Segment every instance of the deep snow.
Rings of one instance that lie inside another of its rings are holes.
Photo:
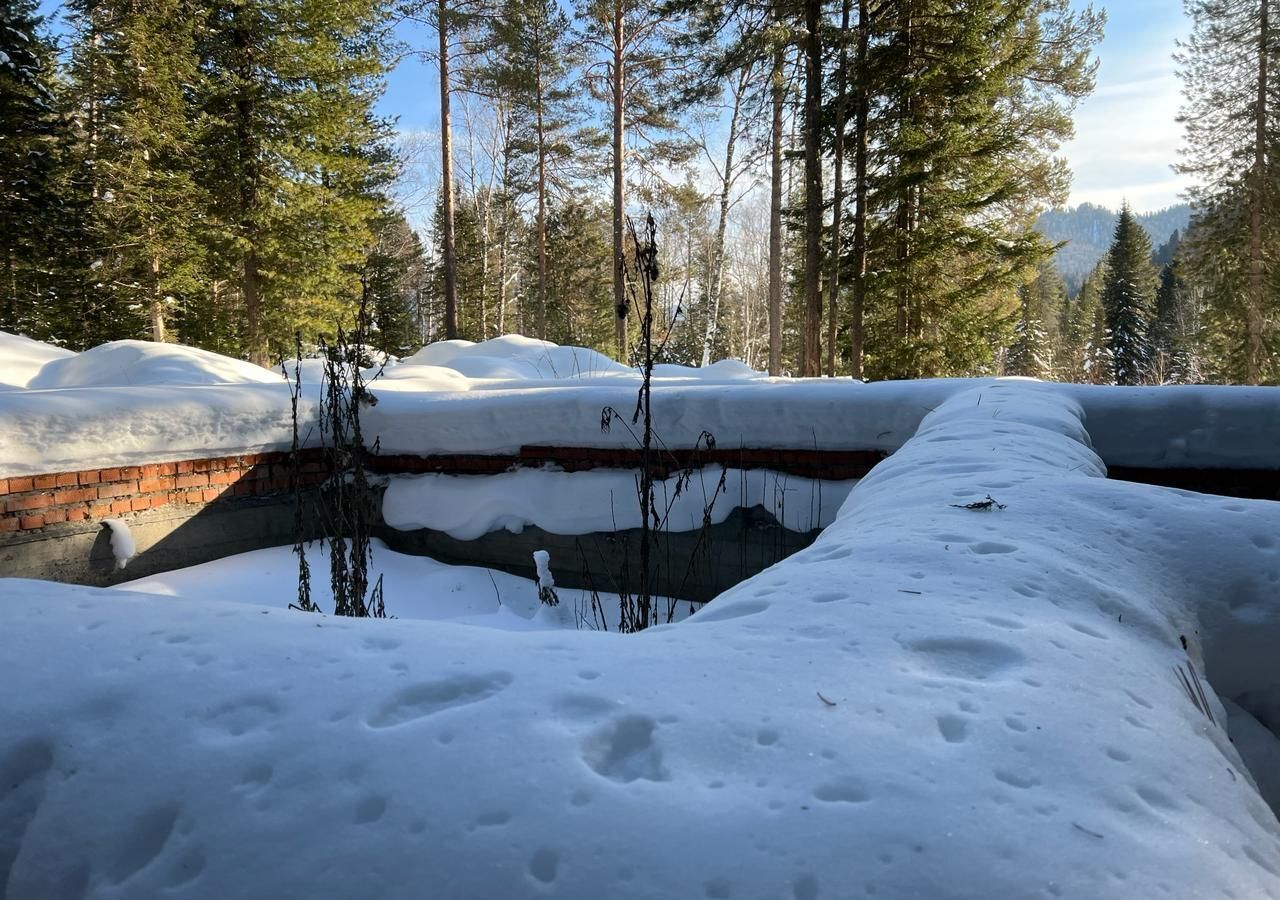
[[[291,440],[290,389],[278,373],[193,348],[134,341],[112,343],[77,355],[0,333],[0,477],[287,449]],[[363,409],[364,433],[386,453],[514,454],[527,445],[633,448],[637,438],[618,420],[607,434],[600,430],[601,408],[611,405],[629,420],[641,375],[592,351],[508,335],[478,344],[460,341],[430,345],[402,362],[392,361],[371,387],[378,405]],[[914,433],[923,418],[951,396],[996,382],[989,379],[949,379],[863,384],[841,379],[770,378],[731,360],[700,369],[661,365],[654,374],[654,409],[656,434],[667,448],[691,448],[709,430],[721,448],[896,450]],[[1141,388],[1052,385],[1083,407],[1095,449],[1110,466],[1280,468],[1280,390],[1196,385]],[[315,422],[319,361],[304,360],[303,422]],[[38,371],[32,368],[42,353],[50,357]],[[316,439],[313,429],[303,431],[304,442]]]
[[[791,898],[1280,897],[1280,827],[1238,754],[1275,758],[1275,735],[1264,729],[1233,746],[1214,687],[1249,710],[1237,737],[1280,704],[1280,676],[1271,653],[1280,634],[1280,507],[1105,480],[1078,402],[1051,386],[1007,381],[957,393],[925,417],[914,437],[859,483],[816,544],[729,591],[689,620],[634,636],[560,631],[511,632],[446,621],[351,621],[286,611],[283,591],[266,584],[238,595],[265,607],[30,582],[7,582],[0,675],[6,683],[0,753],[0,869],[12,900],[55,897],[346,898],[354,897]],[[1191,700],[1176,669],[1208,673],[1206,710]],[[1004,509],[965,509],[991,495]]]

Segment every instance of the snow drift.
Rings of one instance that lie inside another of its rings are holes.
[[[45,364],[55,360],[65,359],[74,355],[71,351],[22,336],[0,331],[0,391],[25,388]]]
[[[32,389],[134,385],[197,385],[243,383],[282,383],[281,374],[244,361],[237,360],[211,352],[181,345],[132,340],[123,340],[104,344],[78,354],[46,363],[27,386]]]

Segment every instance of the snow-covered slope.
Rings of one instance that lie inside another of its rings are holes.
[[[12,390],[16,388],[24,388],[46,363],[70,357],[74,355],[71,351],[22,336],[0,331],[0,391]]]
[[[953,396],[926,417],[915,437],[862,481],[816,544],[725,594],[688,621],[638,635],[551,632],[515,633],[446,622],[336,620],[286,611],[277,590],[258,596],[270,609],[29,582],[3,582],[0,861],[8,898],[391,898],[991,898],[1280,897],[1280,829],[1223,728],[1227,713],[1206,684],[1207,708],[1189,695],[1175,670],[1206,661],[1209,678],[1257,714],[1280,699],[1273,664],[1261,651],[1280,637],[1280,507],[1106,481],[1075,401],[1051,388],[1009,381]],[[965,508],[990,496],[1003,508]]]

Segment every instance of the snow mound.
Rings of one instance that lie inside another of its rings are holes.
[[[68,358],[54,360],[46,364],[27,386],[33,389],[66,388],[106,386],[183,385],[202,385],[240,383],[281,383],[281,373],[211,352],[181,345],[130,340],[107,343]]]
[[[623,365],[596,351],[582,347],[564,346],[518,335],[506,335],[479,343],[457,340],[441,342],[429,345],[401,361],[400,367],[424,365],[449,367],[472,379],[530,380],[553,380],[576,379],[623,374],[634,374],[635,370]]]
[[[66,359],[75,355],[71,351],[22,336],[0,331],[0,391],[27,387],[29,382],[36,376],[44,365],[56,360]]]
[[[636,635],[500,630],[450,622],[342,620],[284,610],[292,591],[261,590],[272,609],[34,582],[2,582],[0,676],[6,686],[0,745],[0,880],[12,900],[55,897],[417,897],[537,898],[989,898],[1280,897],[1280,826],[1247,767],[1275,757],[1275,722],[1233,746],[1225,697],[1262,725],[1280,701],[1273,649],[1280,638],[1280,506],[1107,481],[1076,400],[1047,386],[1010,381],[958,393],[924,418],[917,434],[857,486],[815,545],[732,589],[685,622]]]

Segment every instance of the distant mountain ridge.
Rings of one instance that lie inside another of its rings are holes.
[[[1072,296],[1078,291],[1083,280],[1106,253],[1110,245],[1119,212],[1095,204],[1085,203],[1073,208],[1057,209],[1044,212],[1036,222],[1036,230],[1055,243],[1065,241],[1069,242],[1057,251],[1054,261]],[[1185,231],[1190,220],[1190,204],[1180,204],[1149,213],[1136,214],[1136,218],[1150,236],[1153,247],[1158,248],[1168,240],[1174,231]]]

